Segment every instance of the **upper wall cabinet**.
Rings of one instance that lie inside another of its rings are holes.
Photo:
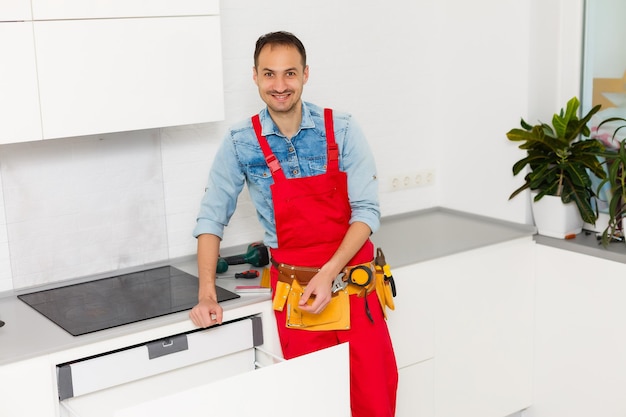
[[[223,119],[223,91],[219,16],[191,16],[183,17],[34,21],[44,139],[197,123]]]
[[[0,68],[0,74],[10,70],[11,81],[8,95],[4,95],[6,81],[0,80],[3,90],[0,100],[0,109],[7,109],[16,126],[26,126],[31,130],[0,125],[0,143],[77,136],[216,121],[224,118],[219,4],[217,0],[180,0],[175,2],[162,0],[65,0],[62,5],[50,0],[32,0],[32,15],[24,23],[30,25],[30,31],[19,30],[19,47],[1,39],[17,39],[4,34],[0,40],[0,51],[3,55],[18,58],[7,60],[10,69]],[[0,5],[0,9],[19,10],[20,0],[11,0]],[[36,111],[19,103],[32,100],[34,90]]]
[[[0,22],[23,21],[32,20],[31,5],[29,0],[2,0],[0,3]]]
[[[41,122],[35,65],[35,55],[33,45],[33,23],[26,21],[16,22],[0,22],[0,55],[2,62],[0,69],[0,144],[21,142],[42,138]]]
[[[184,16],[195,15],[219,15],[219,0],[148,0],[64,0],[61,5],[58,1],[46,0],[32,0],[33,16],[34,20],[67,19],[100,18],[133,17]],[[12,2],[24,0],[8,0]]]

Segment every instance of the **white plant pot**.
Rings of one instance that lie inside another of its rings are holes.
[[[535,194],[533,192],[532,196],[533,200],[532,209],[534,220],[538,233],[544,236],[563,239],[569,235],[575,235],[581,232],[584,223],[579,211],[575,203],[571,202],[567,204],[563,204],[560,197],[552,196],[545,196],[537,202],[533,202]]]

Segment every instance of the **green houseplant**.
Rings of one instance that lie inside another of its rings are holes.
[[[616,127],[612,135],[610,143],[616,145],[615,149],[607,150],[603,155],[607,163],[607,175],[599,185],[598,190],[608,183],[609,187],[608,216],[609,214],[608,224],[602,234],[602,244],[605,246],[615,238],[624,238],[622,221],[626,213],[626,139],[621,140],[617,140],[617,136],[618,132],[626,127],[626,119],[619,117],[611,117],[601,122],[598,126],[598,131],[605,125],[617,122],[622,124]]]
[[[518,174],[528,165],[530,169],[526,175],[524,184],[514,191],[508,199],[512,199],[523,191],[529,189],[536,192],[533,201],[537,202],[546,196],[557,196],[565,204],[574,202],[583,220],[594,225],[598,216],[592,201],[595,194],[593,189],[589,171],[593,172],[598,178],[603,179],[607,176],[598,157],[604,150],[604,145],[596,139],[580,139],[590,135],[588,123],[592,116],[600,109],[599,105],[594,107],[580,119],[577,114],[580,104],[579,100],[575,97],[568,101],[566,108],[553,116],[551,125],[540,123],[532,126],[521,119],[521,128],[515,128],[506,133],[509,141],[520,142],[519,148],[526,151],[526,156],[515,163],[512,168],[514,176]]]

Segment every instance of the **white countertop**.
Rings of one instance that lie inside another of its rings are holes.
[[[383,248],[388,263],[394,268],[532,235],[536,232],[534,227],[502,221],[440,208],[434,208],[401,215],[383,218],[381,229],[372,237],[375,246]],[[85,352],[84,347],[90,345],[102,347],[109,344],[113,349],[191,331],[195,329],[186,311],[79,336],[73,336],[18,299],[14,293],[0,298],[0,319],[6,323],[0,330],[0,365],[54,353],[67,352],[68,360],[72,359],[72,350],[81,348],[81,353]],[[270,294],[241,294],[240,298],[222,303],[225,322],[240,317],[249,311],[253,314],[261,303],[270,303]],[[170,264],[197,277],[197,267],[194,259],[165,262],[161,265]],[[233,291],[235,286],[242,284],[251,285],[260,281],[229,278],[219,278],[217,284],[226,289]],[[234,274],[236,268],[229,268],[229,274]],[[241,269],[250,269],[248,264]]]
[[[196,328],[188,317],[188,311],[184,311],[91,333],[79,336],[73,336],[26,304],[14,296],[0,298],[0,316],[5,323],[0,329],[0,365],[81,347],[102,342],[108,342],[114,339],[123,339],[122,345],[127,346],[191,331]],[[263,302],[270,302],[270,293],[260,294],[241,294],[240,298],[220,303],[224,309],[224,322],[242,317],[240,311]],[[247,279],[219,278],[217,285],[234,292],[234,286],[243,284],[248,285],[258,284],[261,278]],[[197,277],[197,268],[195,260],[167,263],[193,275]],[[225,276],[233,275],[237,268],[233,266]],[[119,348],[112,345],[112,349]]]

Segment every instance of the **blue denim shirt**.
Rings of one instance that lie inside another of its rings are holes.
[[[206,189],[193,233],[195,237],[205,233],[214,234],[222,238],[224,229],[235,210],[238,196],[246,183],[258,217],[265,231],[264,242],[268,247],[277,247],[277,241],[271,192],[269,187],[274,182],[259,145],[250,118],[233,126],[226,135],[216,155],[210,172]],[[351,223],[357,221],[367,224],[373,232],[378,230],[380,222],[377,173],[374,158],[362,131],[350,114],[333,112],[335,134],[340,156],[339,169],[347,173],[349,198],[352,211]],[[259,113],[262,131],[288,179],[318,175],[326,172],[327,149],[323,113],[323,109],[313,104],[303,102],[301,129],[290,139],[281,134],[265,108]]]

